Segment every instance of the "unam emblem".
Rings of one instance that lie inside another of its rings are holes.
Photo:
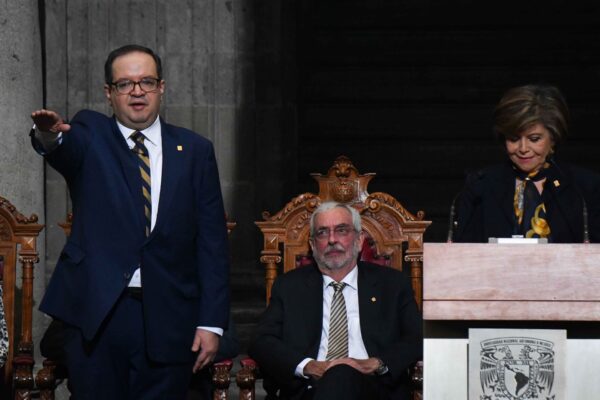
[[[483,393],[479,400],[524,400],[553,398],[552,390],[554,379],[554,356],[553,343],[542,339],[526,337],[503,337],[486,340],[481,343],[480,362],[480,382]]]

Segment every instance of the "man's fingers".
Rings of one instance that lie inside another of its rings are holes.
[[[200,349],[201,341],[201,336],[196,333],[195,337],[194,338],[193,343],[191,348],[192,352],[196,352]]]
[[[43,109],[32,112],[31,117],[34,122],[39,130],[46,132],[54,132],[52,133],[65,132],[70,130],[70,125],[65,123],[61,116],[55,112],[48,110]]]
[[[203,368],[211,362],[212,362],[218,349],[219,336],[212,332],[197,328],[191,349],[193,352],[200,351],[193,367],[193,373]]]
[[[212,359],[208,353],[202,350],[199,354],[193,367],[193,372],[195,373],[203,368],[208,364],[210,363]]]

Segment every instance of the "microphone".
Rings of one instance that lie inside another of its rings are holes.
[[[588,244],[590,243],[589,232],[588,213],[587,204],[583,195],[583,194],[574,179],[572,181],[575,191],[579,197],[581,201],[582,207],[583,229],[583,243]],[[554,157],[548,157],[548,161],[554,166],[562,177],[566,178],[566,176],[561,169],[558,164],[554,159]]]
[[[454,197],[451,204],[449,212],[448,226],[447,235],[447,243],[451,243],[453,242],[453,238],[454,230],[456,223],[454,220],[455,214],[455,208],[456,202],[459,197],[462,193],[461,189]]]
[[[467,227],[473,215],[473,211],[480,200],[478,197],[469,196],[471,192],[470,188],[486,174],[481,170],[476,171],[466,174],[466,180],[465,184],[461,190],[457,192],[453,199],[450,207],[447,234],[447,243],[453,243],[454,230],[459,226],[458,221],[455,221],[456,213],[456,201],[464,195],[468,195],[465,201],[470,201],[472,206],[471,213],[467,215],[460,215],[461,210],[459,206],[459,217],[462,226]]]

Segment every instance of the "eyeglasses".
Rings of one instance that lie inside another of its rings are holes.
[[[127,79],[111,83],[111,86],[113,86],[119,94],[126,95],[131,93],[135,89],[135,85],[139,85],[140,89],[146,93],[154,92],[158,90],[161,80],[157,78],[146,77],[138,81],[127,80]]]
[[[346,237],[353,232],[355,232],[355,229],[349,225],[344,224],[333,227],[333,232],[335,239]],[[316,230],[313,236],[317,240],[321,241],[328,240],[331,234],[331,228],[322,227]]]

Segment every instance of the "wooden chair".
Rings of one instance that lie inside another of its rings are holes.
[[[4,311],[10,344],[8,358],[2,374],[2,386],[0,390],[0,398],[6,399],[10,398],[26,400],[31,398],[34,388],[33,371],[34,365],[32,333],[33,289],[33,265],[39,261],[37,247],[37,238],[44,226],[37,223],[38,219],[37,215],[33,214],[27,217],[22,214],[5,198],[0,197],[0,275],[3,292]],[[17,289],[17,269],[20,264],[22,273],[22,287]]]
[[[227,400],[231,379],[230,374],[233,364],[232,360],[224,360],[214,364],[210,367],[212,372],[212,379],[215,389],[213,395],[214,400]],[[54,393],[56,386],[56,380],[55,371],[58,366],[56,360],[46,359],[43,363],[43,367],[38,373],[36,379],[37,384],[40,390],[40,400],[54,400]],[[71,232],[73,213],[68,213],[66,221],[58,224],[64,231],[67,238]],[[226,215],[226,221],[228,236],[237,224],[236,222],[228,221]]]
[[[312,174],[319,186],[319,194],[305,193],[294,198],[273,216],[267,212],[263,213],[263,221],[256,222],[264,237],[260,261],[265,265],[266,303],[268,304],[271,294],[271,289],[281,264],[283,273],[302,265],[306,257],[310,257],[308,240],[309,236],[309,221],[312,213],[322,202],[333,201],[349,204],[360,212],[364,231],[367,238],[360,257],[400,270],[408,267],[417,305],[421,307],[422,289],[423,234],[431,222],[424,220],[424,211],[419,211],[414,215],[408,211],[390,194],[379,192],[369,194],[367,190],[368,183],[375,175],[374,173],[360,174],[348,157],[341,156],[336,159],[326,175],[316,173]],[[240,388],[240,399],[254,399],[253,379],[256,375],[257,365],[251,360],[242,360],[242,368],[236,377]],[[418,384],[422,376],[412,376]]]

